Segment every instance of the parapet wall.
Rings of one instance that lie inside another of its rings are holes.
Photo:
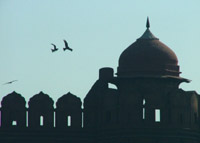
[[[53,143],[57,142],[90,143],[96,142],[101,143],[113,142],[120,143],[125,141],[129,143],[135,142],[146,143],[164,142],[167,143],[175,142],[180,143],[200,143],[200,134],[199,129],[200,125],[199,110],[199,96],[194,92],[186,92],[178,89],[174,92],[166,96],[166,99],[157,98],[155,93],[153,97],[148,93],[148,98],[144,96],[136,94],[139,98],[139,106],[135,103],[136,99],[129,98],[124,104],[120,104],[119,99],[120,96],[124,96],[126,94],[119,94],[118,89],[112,89],[108,87],[108,82],[104,79],[98,79],[91,89],[84,100],[84,109],[80,108],[82,104],[81,99],[70,93],[68,93],[59,98],[56,103],[56,107],[54,108],[54,102],[50,96],[41,92],[35,95],[29,99],[28,106],[26,108],[26,102],[23,96],[15,92],[13,92],[3,97],[1,104],[0,113],[1,113],[0,142],[19,142],[23,143],[28,142],[48,142]],[[154,108],[157,102],[161,103],[165,108]],[[159,120],[156,122],[155,112],[159,109]]]
[[[157,83],[155,87],[154,86],[155,91],[151,92],[147,90],[139,91],[137,84],[131,85],[130,86],[131,91],[123,89],[113,89],[108,86],[109,82],[108,79],[113,77],[109,75],[104,78],[105,73],[101,72],[102,74],[92,87],[84,99],[84,107],[83,109],[81,99],[69,92],[58,99],[56,103],[56,107],[54,109],[54,102],[50,96],[41,92],[30,98],[28,102],[28,107],[26,107],[26,102],[23,96],[15,92],[9,94],[2,99],[0,111],[1,115],[0,117],[1,124],[0,129],[19,128],[26,128],[39,129],[43,128],[72,129],[82,129],[82,128],[95,130],[113,129],[126,128],[124,129],[137,128],[157,128],[174,129],[172,128],[199,130],[200,128],[200,99],[198,94],[193,91],[184,91],[180,89],[175,89],[172,91],[163,90],[157,88]],[[105,69],[110,71],[111,74],[113,72],[109,69]],[[122,87],[126,89],[126,86]]]
[[[1,124],[1,128],[26,128],[24,127],[33,128],[51,128],[55,127],[60,128],[75,128],[77,129],[82,127],[82,111],[81,106],[82,104],[80,98],[77,97],[69,92],[58,99],[56,103],[56,108],[53,107],[54,102],[51,97],[50,97],[42,92],[31,97],[28,103],[28,108],[26,108],[26,102],[24,98],[19,94],[15,92],[12,92],[3,98],[1,104],[2,106],[0,110],[1,112],[1,119],[0,117]]]

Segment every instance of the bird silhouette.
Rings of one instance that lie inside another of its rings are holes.
[[[63,40],[65,44],[65,47],[63,49],[64,51],[67,50],[73,51],[73,49],[69,48],[68,44],[66,40]]]
[[[54,52],[58,50],[58,48],[56,48],[56,45],[51,43],[52,46],[53,44],[54,48],[55,49],[51,49],[52,52]]]
[[[15,82],[19,80],[14,80],[7,82],[2,85],[9,84],[13,84],[11,83]]]

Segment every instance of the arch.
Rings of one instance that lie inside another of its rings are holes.
[[[7,128],[15,126],[15,127],[22,128],[26,126],[26,108],[25,106],[26,102],[24,98],[19,94],[14,91],[3,98],[1,104],[2,104],[1,113],[1,127],[3,127]]]
[[[108,88],[112,89],[116,89],[117,91],[117,86],[116,85],[112,83],[108,83]]]
[[[44,116],[41,115],[40,118],[40,126],[44,126]]]
[[[30,99],[28,105],[29,103],[29,108],[28,113],[29,111],[28,115],[29,127],[34,128],[41,128],[39,127],[48,128],[52,128],[54,123],[54,111],[53,102],[52,98],[49,97],[49,95],[43,93],[43,92],[39,92],[41,93],[35,95],[31,98]],[[43,125],[40,124],[41,118],[42,116],[43,120]]]
[[[12,121],[12,126],[17,126],[17,121],[15,120]]]
[[[70,127],[71,127],[71,116],[69,114],[67,117],[67,126]]]
[[[145,98],[143,98],[142,103],[142,113],[143,111],[142,116],[143,121],[145,118],[145,106],[146,102]]]
[[[81,107],[82,103],[80,99],[76,96],[72,94],[69,92],[58,99],[56,103],[56,127],[59,128],[81,128],[82,124],[82,111]]]
[[[159,109],[155,109],[155,122],[161,122],[161,110]]]

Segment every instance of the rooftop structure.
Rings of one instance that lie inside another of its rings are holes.
[[[33,96],[28,103],[28,107],[25,107],[26,101],[20,94],[13,92],[2,98],[1,117],[0,142],[19,142],[23,143],[28,142],[48,142],[53,143],[58,142],[62,143],[66,142],[79,143],[115,143],[120,143],[124,142],[131,143],[200,143],[200,99],[198,94],[194,91],[184,91],[178,87],[183,82],[189,82],[189,80],[180,76],[180,71],[176,54],[151,33],[149,19],[147,19],[146,30],[142,36],[122,52],[119,59],[119,63],[116,75],[114,77],[113,69],[109,67],[99,69],[99,77],[86,96],[83,103],[84,108],[81,108],[82,102],[78,97],[69,92],[58,99],[56,103],[56,107],[53,106],[54,102],[49,95],[41,92]],[[117,87],[113,89],[109,87],[110,83]]]

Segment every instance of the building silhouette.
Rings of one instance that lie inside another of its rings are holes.
[[[199,95],[194,91],[185,91],[178,86],[184,82],[190,82],[190,80],[181,77],[177,57],[174,52],[151,33],[149,21],[147,19],[147,28],[143,35],[127,48],[120,55],[116,76],[114,76],[113,69],[108,67],[99,69],[99,78],[94,84],[86,96],[83,103],[83,109],[81,99],[69,92],[58,99],[54,109],[54,102],[49,95],[41,92],[31,97],[28,103],[28,108],[25,106],[26,102],[23,96],[15,92],[10,93],[2,99],[0,111],[1,115],[0,142],[5,143],[15,142],[23,143],[27,142],[31,143],[35,142],[62,143],[66,142],[77,143],[161,143],[200,143],[200,118]],[[117,88],[109,88],[111,84]]]

